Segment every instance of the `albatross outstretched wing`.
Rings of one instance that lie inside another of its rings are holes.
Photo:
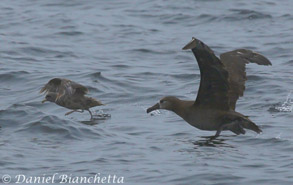
[[[239,97],[243,96],[243,93],[245,89],[246,74],[245,69],[245,65],[251,62],[251,63],[255,63],[261,65],[272,65],[270,61],[265,57],[261,55],[250,50],[242,49],[239,49],[232,51],[221,54],[220,57],[221,60],[229,74],[229,86],[230,86],[228,94],[229,98],[229,105],[231,109],[235,110],[236,102],[237,101]]]
[[[82,85],[67,79],[55,78],[53,79],[51,79],[40,91],[40,93],[46,92],[45,93],[49,92],[53,92],[57,93],[58,96],[57,97],[59,98],[65,95],[69,96],[76,95],[86,95],[84,94],[88,93],[88,89]]]
[[[218,109],[227,110],[229,109],[229,100],[228,93],[229,89],[228,72],[225,68],[223,63],[220,60],[209,47],[199,40],[194,37],[191,42],[186,45],[183,49],[192,49],[192,51],[197,60],[199,66],[201,77],[200,85],[196,100],[194,105],[199,106]]]
[[[194,37],[191,42],[186,45],[183,49],[192,49],[192,51],[197,60],[200,69],[201,77],[200,85],[197,97],[194,105],[204,106],[206,107],[219,109],[226,110],[230,109],[235,110],[236,101],[241,95],[242,97],[245,87],[246,74],[245,71],[245,65],[249,63],[249,62],[254,63],[261,65],[271,65],[271,63],[268,59],[261,55],[250,50],[242,49],[235,50],[230,52],[224,53],[220,56],[221,60],[217,57],[209,47],[199,40]]]

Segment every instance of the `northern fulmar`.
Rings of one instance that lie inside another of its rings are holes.
[[[46,97],[44,98],[46,99],[41,102],[43,103],[47,101],[53,102],[61,106],[73,110],[67,113],[64,115],[68,115],[74,112],[82,112],[86,110],[90,113],[91,117],[92,120],[93,116],[89,108],[97,106],[103,105],[101,102],[91,97],[88,97],[84,95],[88,93],[88,89],[84,86],[82,85],[67,79],[56,78],[52,78],[40,91],[40,93],[46,93]]]
[[[221,54],[219,59],[210,48],[201,41],[193,37],[191,41],[182,49],[184,50],[191,49],[198,63],[200,71],[201,77],[200,85],[197,96],[196,101],[184,101],[172,96],[168,96],[163,98],[155,105],[147,109],[147,113],[157,109],[164,109],[175,112],[178,115],[191,125],[202,130],[216,131],[216,134],[212,138],[218,137],[223,130],[229,130],[238,135],[241,134],[245,134],[244,128],[252,130],[258,133],[262,132],[260,128],[246,116],[243,115],[235,111],[236,102],[239,97],[242,96],[245,89],[246,74],[245,69],[245,65],[249,63],[255,63],[261,65],[271,65],[271,62],[265,57],[253,51],[245,49],[239,49]]]

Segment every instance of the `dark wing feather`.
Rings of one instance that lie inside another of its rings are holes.
[[[60,94],[77,95],[84,95],[88,93],[88,89],[84,86],[75,82],[71,81],[72,80],[63,79],[62,84],[61,82],[61,87],[64,87],[62,88],[61,88],[63,92],[59,92]]]
[[[67,96],[80,95],[82,96],[88,93],[88,89],[82,85],[67,79],[53,78],[55,79],[50,80],[40,91],[40,93],[54,92],[58,94],[57,97],[59,98],[65,95]]]
[[[205,107],[218,109],[227,110],[229,109],[229,100],[227,94],[229,88],[228,77],[228,73],[224,66],[218,57],[217,58],[210,48],[200,41],[199,42],[196,47],[192,49],[193,52],[197,60],[201,74],[201,78],[200,85],[197,97],[194,105],[199,106],[203,106]]]
[[[55,92],[57,93],[61,84],[62,80],[63,79],[57,78],[53,78],[55,79],[52,79],[46,84],[45,85],[40,91],[40,93]]]
[[[271,63],[268,59],[261,55],[250,50],[243,49],[240,49],[228,52],[227,52],[220,55],[221,60],[225,67],[229,73],[229,83],[230,89],[228,93],[229,99],[229,105],[231,109],[235,110],[236,102],[237,101],[239,97],[243,96],[243,93],[245,89],[246,74],[245,69],[245,65],[249,63],[249,62],[254,63],[261,65],[271,65]]]

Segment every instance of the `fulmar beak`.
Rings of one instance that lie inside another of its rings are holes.
[[[186,45],[182,48],[183,50],[192,49],[196,47],[196,40],[193,36],[192,39],[187,45]]]
[[[92,106],[94,107],[95,106],[101,106],[106,104],[104,104],[100,101],[96,100],[92,102]]]
[[[48,100],[45,99],[41,102],[44,103]]]
[[[155,110],[160,109],[160,104],[158,103],[153,106],[147,109],[147,113],[149,113]]]

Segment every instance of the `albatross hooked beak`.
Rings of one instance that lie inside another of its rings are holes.
[[[155,110],[160,109],[160,104],[158,103],[156,104],[151,107],[147,109],[147,113],[149,113]]]
[[[44,103],[48,100],[45,99],[41,102]]]
[[[196,42],[197,44],[196,40],[197,41],[193,36],[192,39],[187,45],[186,45],[182,48],[183,50],[192,49],[196,47]]]

